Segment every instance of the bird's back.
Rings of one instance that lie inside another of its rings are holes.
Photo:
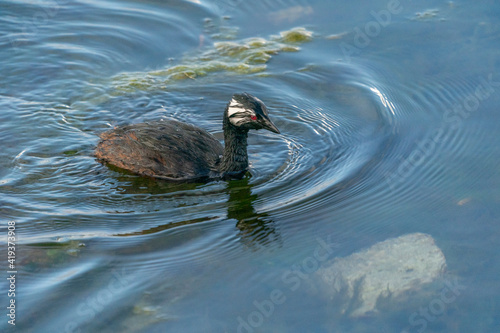
[[[220,157],[223,153],[223,146],[211,134],[196,126],[173,120],[150,123],[143,123],[119,127],[101,134],[101,140],[98,144],[95,153],[98,159],[114,166],[142,175],[173,180],[185,180],[209,177],[211,173],[216,172]]]

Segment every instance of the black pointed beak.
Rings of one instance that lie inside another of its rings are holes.
[[[266,118],[263,124],[263,128],[268,130],[274,133],[280,134],[280,132],[279,130],[269,118]]]

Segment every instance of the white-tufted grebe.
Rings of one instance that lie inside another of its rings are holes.
[[[119,127],[101,134],[101,139],[96,148],[95,155],[100,161],[141,175],[176,181],[186,181],[237,178],[241,178],[245,173],[248,167],[247,142],[248,131],[252,129],[266,129],[275,133],[280,133],[268,116],[267,108],[261,100],[247,93],[235,94],[224,110],[223,125],[225,146],[223,147],[217,139],[206,131],[193,125],[173,120],[164,121],[153,123],[143,123]]]

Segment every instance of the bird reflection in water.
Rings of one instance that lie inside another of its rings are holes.
[[[249,182],[249,177],[245,177],[240,180],[235,180],[228,182],[227,191],[229,195],[228,204],[228,209],[227,218],[237,220],[236,226],[239,230],[239,234],[241,241],[251,248],[255,249],[261,246],[266,246],[274,242],[280,243],[281,239],[275,227],[275,222],[271,220],[266,212],[259,213],[254,210],[253,203],[257,201],[258,195],[250,193],[252,186]]]
[[[270,218],[266,212],[257,212],[253,206],[258,198],[258,194],[252,194],[252,189],[253,185],[249,183],[250,177],[248,173],[242,179],[227,181],[224,191],[228,196],[227,205],[227,219],[235,220],[239,237],[244,244],[254,250],[275,243],[281,243],[281,238],[275,227],[275,222]],[[191,183],[178,184],[160,181],[155,179],[123,174],[117,178],[129,184],[126,186],[121,185],[119,191],[123,194],[163,194],[168,195],[187,191],[194,190],[200,185]],[[116,236],[129,236],[151,234],[187,225],[193,225],[206,222],[212,220],[220,219],[220,216],[207,216],[198,218],[169,223],[151,228],[134,232],[117,234]],[[183,208],[187,216],[190,210],[188,205]]]

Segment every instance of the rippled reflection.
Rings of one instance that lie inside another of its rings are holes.
[[[245,176],[242,180],[230,181],[227,187],[227,191],[229,195],[227,218],[237,220],[236,226],[240,231],[239,236],[244,244],[251,248],[265,246],[272,242],[281,242],[281,238],[274,222],[266,212],[257,213],[254,207],[253,203],[258,199],[258,195],[251,192],[253,186],[249,184],[249,178]]]
[[[267,245],[273,242],[280,242],[281,238],[269,214],[265,212],[257,212],[253,205],[258,198],[258,194],[252,194],[252,189],[253,185],[249,182],[250,178],[250,174],[239,180],[233,180],[220,183],[222,193],[227,194],[227,202],[225,205],[227,208],[227,219],[236,220],[235,226],[239,229],[239,237],[243,243],[252,248],[256,248]],[[131,176],[127,178],[132,180],[122,193],[135,194],[167,195],[180,196],[184,193],[191,191],[195,191],[201,185],[190,183],[183,184],[169,183],[164,181],[143,177]],[[156,226],[148,229],[127,233],[120,233],[115,235],[120,237],[144,235],[152,234],[174,228],[215,220],[220,220],[219,216],[210,217],[206,216],[201,218],[178,221]]]

